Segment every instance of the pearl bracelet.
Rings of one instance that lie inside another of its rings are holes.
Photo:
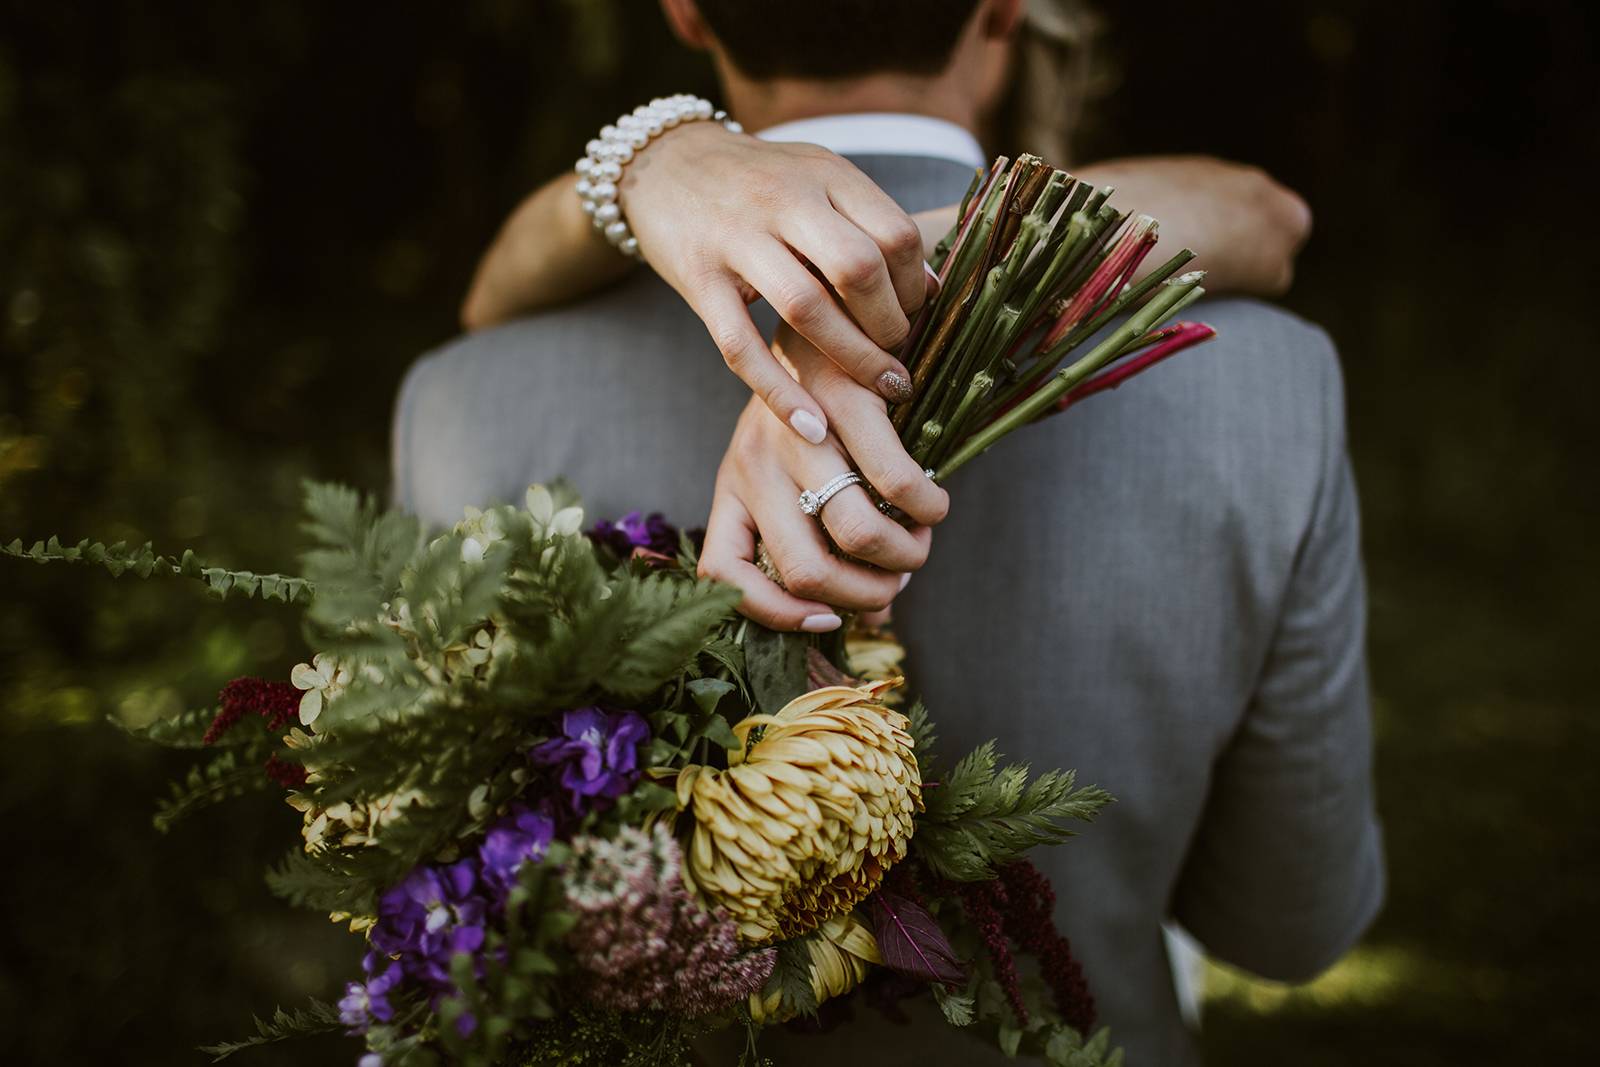
[[[733,134],[742,132],[742,126],[705,99],[686,94],[678,94],[670,97],[657,98],[620,117],[615,124],[603,126],[597,138],[588,141],[585,158],[578,160],[575,169],[578,175],[577,190],[584,211],[592,217],[594,227],[602,232],[611,244],[630,257],[640,258],[637,239],[633,237],[618,202],[619,185],[623,169],[652,139],[683,123],[700,120],[718,121]]]

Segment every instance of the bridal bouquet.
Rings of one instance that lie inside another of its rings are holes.
[[[572,489],[533,486],[523,505],[477,510],[439,537],[341,487],[308,486],[304,576],[256,575],[119,545],[12,542],[6,555],[201,580],[217,595],[259,596],[302,607],[311,656],[281,679],[237,679],[223,688],[217,704],[137,731],[150,740],[208,753],[157,811],[162,829],[192,809],[254,789],[280,788],[301,820],[301,841],[267,875],[271,888],[291,903],[329,913],[363,940],[363,961],[340,999],[259,1020],[256,1036],[208,1050],[217,1055],[299,1034],[344,1029],[365,1042],[360,1065],[687,1064],[697,1036],[734,1026],[747,1033],[741,1063],[758,1063],[762,1027],[805,1024],[849,995],[887,1007],[908,996],[932,996],[951,1025],[984,1030],[1004,1049],[1075,1067],[1117,1063],[1078,964],[1053,920],[1053,891],[1026,856],[1033,847],[1059,843],[1110,799],[1064,772],[1001,764],[992,742],[952,762],[936,757],[930,715],[900,695],[902,653],[889,632],[858,627],[822,638],[765,631],[734,614],[738,591],[696,579],[697,540],[655,515],[589,525]],[[909,449],[942,478],[1011,430],[1109,387],[1207,335],[1209,327],[1158,325],[1199,294],[1195,275],[1168,281],[1186,255],[1136,285],[1130,280],[1154,241],[1154,222],[1118,215],[1097,192],[1029,158],[996,165],[974,190],[939,258],[944,289],[919,322],[908,352],[917,395],[894,413]],[[1124,311],[1130,317],[1062,371],[1062,359]]]

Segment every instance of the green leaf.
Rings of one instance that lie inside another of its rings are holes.
[[[783,942],[776,946],[776,964],[764,992],[768,997],[775,991],[780,997],[780,1014],[813,1015],[818,1007],[812,980],[812,968],[809,944],[811,938],[807,936]]]
[[[722,698],[737,688],[731,682],[716,678],[698,678],[689,682],[686,687],[697,707],[704,713],[709,715],[714,714]]]
[[[767,714],[775,714],[789,702],[807,691],[807,650],[812,644],[805,635],[776,632],[752,623],[746,632],[744,643],[744,654],[750,686],[760,710]]]
[[[1008,1019],[1000,1025],[997,1037],[1000,1050],[1009,1058],[1015,1057],[1023,1035],[1023,1030]]]

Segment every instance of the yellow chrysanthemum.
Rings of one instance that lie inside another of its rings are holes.
[[[820,926],[815,937],[806,943],[810,958],[812,988],[817,1003],[849,992],[864,979],[872,965],[881,965],[883,961],[873,934],[853,913],[846,912],[831,918]],[[762,991],[751,995],[749,1005],[753,1021],[763,1024],[786,1021],[790,1014],[782,1012],[780,993],[775,991],[763,995]]]
[[[862,680],[875,681],[898,679],[904,676],[903,663],[907,653],[892,631],[885,627],[864,627],[857,625],[851,628],[844,641],[845,664],[850,674]],[[891,706],[898,706],[904,701],[902,696],[896,689],[884,693],[883,702]]]
[[[730,753],[727,771],[692,764],[679,773],[676,784],[679,808],[692,810],[695,823],[685,874],[708,901],[729,911],[739,923],[741,939],[756,944],[804,934],[851,908],[875,889],[889,867],[904,857],[921,801],[919,771],[905,717],[881,703],[880,695],[899,683],[898,679],[854,687],[828,687],[800,696],[773,716],[750,716],[733,727],[742,745]]]

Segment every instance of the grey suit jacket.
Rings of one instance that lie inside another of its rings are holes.
[[[1219,339],[1066,416],[1016,434],[953,479],[951,515],[936,531],[932,558],[895,605],[914,688],[926,697],[952,752],[996,736],[1003,751],[1038,768],[1072,767],[1119,798],[1082,836],[1039,857],[1058,890],[1058,917],[1084,964],[1104,1021],[1136,1066],[1196,1064],[1195,1041],[1180,1019],[1160,928],[1174,916],[1216,956],[1268,977],[1291,980],[1313,976],[1353,944],[1382,902],[1384,871],[1373,795],[1357,506],[1346,449],[1339,366],[1325,334],[1283,311],[1251,301],[1211,300],[1192,313],[1218,327]],[[719,460],[747,393],[722,364],[703,327],[664,284],[645,272],[588,301],[456,341],[418,361],[404,380],[393,429],[394,489],[399,504],[439,526],[459,519],[463,506],[518,499],[528,483],[567,475],[585,495],[591,517],[659,509],[686,526],[704,521]],[[992,1056],[946,1030],[924,1009],[909,1028],[864,1018],[851,1036],[782,1037],[772,1047],[781,1063],[971,1064]],[[959,199],[971,172],[945,161],[870,156],[855,161],[911,212]]]

